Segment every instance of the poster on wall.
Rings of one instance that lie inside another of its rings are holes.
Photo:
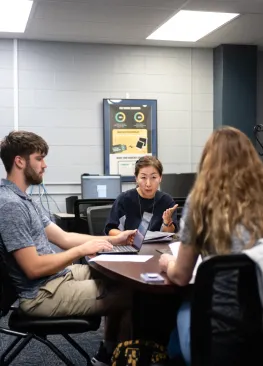
[[[145,155],[157,155],[157,100],[127,99],[118,100],[114,99],[103,99],[103,115],[104,137],[104,173],[108,175],[114,174],[118,174],[122,176],[122,181],[130,182],[134,181],[134,169],[136,161],[141,157]]]

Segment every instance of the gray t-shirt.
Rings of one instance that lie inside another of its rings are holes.
[[[70,270],[66,269],[63,270],[54,275],[32,280],[28,278],[16,262],[12,252],[26,247],[35,246],[37,251],[38,255],[55,254],[51,247],[45,232],[45,227],[51,223],[48,217],[44,215],[41,208],[27,194],[23,192],[13,183],[3,178],[0,187],[0,234],[1,236],[0,245],[4,245],[6,252],[6,259],[9,270],[9,274],[13,281],[17,289],[20,298],[24,298],[31,299],[37,296],[39,288],[52,279],[63,276]]]
[[[190,196],[188,196],[185,204],[180,222],[180,229],[179,233],[180,241],[184,244],[194,244],[195,238],[192,237],[192,221],[189,207],[190,201]],[[232,244],[231,253],[240,253],[250,241],[250,234],[243,225],[239,225],[237,229],[240,235],[240,237],[236,235],[232,235]],[[215,254],[211,249],[210,256]]]

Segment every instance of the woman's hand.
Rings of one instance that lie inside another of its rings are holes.
[[[174,213],[178,206],[178,204],[176,204],[171,208],[169,208],[165,210],[162,217],[163,221],[164,224],[167,225],[171,224],[173,220],[172,221],[172,217]]]
[[[162,254],[159,260],[159,264],[160,268],[163,272],[167,272],[168,264],[171,261],[175,261],[175,257],[169,254]]]
[[[127,241],[127,245],[132,245],[133,244],[135,235],[137,231],[137,228],[134,233],[132,235],[128,236],[126,243]]]
[[[134,239],[135,234],[137,230],[127,230],[122,232],[121,232],[117,235],[113,237],[112,235],[110,238],[110,242],[114,245],[123,245],[132,244]]]

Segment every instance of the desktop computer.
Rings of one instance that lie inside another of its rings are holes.
[[[181,173],[179,174],[174,173],[170,174],[163,174],[162,179],[160,186],[160,190],[169,194],[173,197],[187,197],[190,192],[195,180],[196,174],[197,173]]]
[[[121,185],[121,176],[119,175],[97,176],[99,175],[81,175],[81,193],[82,199],[116,199],[118,195],[122,192]]]

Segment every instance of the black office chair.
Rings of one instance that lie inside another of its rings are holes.
[[[76,231],[77,232],[79,233],[90,234],[87,223],[87,208],[90,207],[98,206],[111,205],[114,203],[115,199],[79,199],[75,201],[74,206],[75,219]]]
[[[259,365],[263,365],[263,354],[262,309],[259,296],[255,267],[254,263],[244,254],[235,254],[223,256],[216,256],[204,261],[199,267],[197,273],[194,287],[191,312],[191,348],[192,366],[236,366]]]
[[[9,365],[26,346],[32,339],[34,339],[48,346],[66,365],[71,366],[75,365],[46,337],[50,335],[62,335],[86,360],[88,365],[92,365],[90,358],[86,351],[75,342],[69,335],[75,333],[82,333],[90,331],[96,331],[100,326],[101,317],[78,317],[50,318],[32,317],[27,315],[17,308],[12,306],[18,297],[16,291],[8,274],[7,265],[5,258],[6,253],[4,247],[0,243],[0,318],[4,317],[11,311],[9,318],[8,327],[0,327],[0,333],[11,335],[15,337],[14,341],[10,344],[0,358],[0,366]]]
[[[89,231],[90,235],[105,235],[104,230],[107,218],[108,218],[112,207],[112,205],[103,205],[105,206],[91,207],[87,208],[87,218]]]
[[[176,210],[177,215],[178,229],[179,231],[180,220],[182,216],[183,209],[186,201],[186,197],[173,197],[174,202],[177,204],[178,204],[178,206]]]

